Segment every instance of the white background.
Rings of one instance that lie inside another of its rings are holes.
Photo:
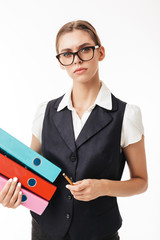
[[[106,50],[106,57],[104,61],[100,63],[100,77],[117,97],[129,103],[138,105],[141,109],[145,131],[145,140],[149,180],[149,187],[147,192],[141,195],[127,198],[119,198],[119,204],[123,220],[123,226],[119,231],[122,240],[160,239],[159,228],[160,224],[159,220],[160,208],[160,176],[159,172],[160,164],[160,143],[159,139],[160,131],[160,98],[159,94],[160,88],[159,82],[160,78],[160,0],[101,0],[97,1],[93,0],[81,0],[81,1],[69,0],[65,1],[43,0],[0,0],[0,127],[7,131],[29,146],[31,139],[31,130],[33,118],[38,105],[42,102],[59,96],[66,91],[72,82],[68,75],[60,68],[55,57],[55,40],[56,34],[60,27],[68,21],[82,19],[90,21],[96,29]],[[30,231],[31,227],[29,210],[21,206],[15,210],[4,208],[0,205],[0,238],[5,240],[16,239],[30,239]],[[128,175],[127,168],[124,174],[125,179]]]

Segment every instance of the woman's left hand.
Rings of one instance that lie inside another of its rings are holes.
[[[67,185],[65,186],[69,189],[76,200],[87,201],[89,201],[97,198],[101,196],[101,180],[93,179],[83,179],[85,180],[78,181],[72,185]]]

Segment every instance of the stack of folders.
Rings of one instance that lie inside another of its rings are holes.
[[[53,185],[53,183],[61,171],[61,169],[51,162],[15,138],[2,129],[0,127],[0,192],[4,186],[9,178],[17,177],[19,182],[21,182],[22,186],[22,200],[21,204],[36,213],[40,215],[44,212],[51,198],[55,192],[57,187]]]

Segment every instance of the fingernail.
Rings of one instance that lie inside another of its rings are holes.
[[[19,187],[21,187],[21,183],[19,181],[18,186]]]
[[[12,178],[8,180],[8,182],[12,182]]]
[[[17,177],[14,177],[13,181],[15,182],[19,179]]]
[[[22,192],[20,190],[19,194],[22,195]]]
[[[68,185],[66,185],[67,190],[68,189]]]

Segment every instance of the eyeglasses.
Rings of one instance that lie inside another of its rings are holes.
[[[71,65],[74,61],[76,55],[78,56],[80,60],[85,61],[90,61],[94,56],[94,50],[100,47],[97,45],[95,46],[91,46],[85,47],[81,49],[80,49],[76,52],[64,52],[57,55],[56,56],[56,57],[63,66],[67,66]]]

